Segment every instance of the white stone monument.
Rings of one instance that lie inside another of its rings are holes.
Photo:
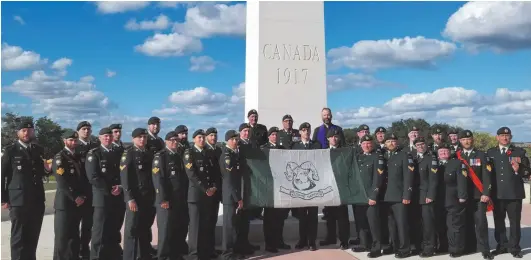
[[[313,129],[323,123],[320,114],[322,109],[327,106],[325,41],[324,22],[324,2],[259,2],[259,17],[247,17],[247,37],[253,34],[259,37],[257,49],[256,42],[247,42],[246,56],[254,55],[259,57],[257,63],[247,61],[246,68],[245,109],[245,121],[247,122],[247,110],[256,109],[259,115],[259,122],[269,127],[276,126],[282,128],[282,118],[286,113],[293,116],[295,130],[304,122],[309,122]],[[248,19],[259,19],[259,26],[253,28],[253,22]]]

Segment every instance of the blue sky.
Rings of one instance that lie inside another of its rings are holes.
[[[187,124],[191,129],[215,126],[221,131],[237,127],[243,117],[245,69],[245,3],[153,3],[29,2],[2,2],[2,112],[10,111],[37,116],[47,115],[68,127],[73,127],[82,119],[92,120],[96,132],[102,126],[117,122],[124,123],[124,140],[129,140],[132,129],[145,126],[149,117],[155,115],[162,117],[162,134],[180,124]],[[349,128],[366,122],[372,129],[402,118],[423,117],[432,122],[446,122],[477,130],[493,132],[503,124],[513,128],[515,139],[531,141],[531,36],[522,32],[531,31],[531,5],[527,3],[397,2],[326,2],[325,7],[325,26],[328,78],[328,103],[335,113],[335,122]]]

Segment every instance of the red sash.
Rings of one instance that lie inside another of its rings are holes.
[[[469,177],[470,175],[471,179],[475,186],[479,191],[479,192],[483,193],[483,185],[473,169],[468,163],[467,161],[463,159],[461,154],[462,152],[462,150],[460,150],[456,153],[458,158],[465,166],[467,166],[469,173]],[[487,208],[487,212],[492,211],[494,208],[492,201],[493,200],[489,200],[488,203]],[[488,162],[483,162],[486,163]]]

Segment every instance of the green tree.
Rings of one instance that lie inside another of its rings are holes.
[[[51,158],[58,152],[63,148],[64,144],[62,140],[62,135],[64,131],[59,124],[50,119],[46,117],[41,117],[36,121],[35,126],[37,141],[39,145],[43,147],[44,151],[44,158]]]
[[[395,133],[399,139],[399,143],[404,143],[408,141],[408,134],[410,129],[414,126],[420,129],[419,136],[423,136],[425,137],[429,136],[430,130],[430,125],[425,119],[419,119],[409,118],[407,119],[393,122],[389,128],[388,126],[387,131]]]
[[[33,121],[33,117],[31,116],[23,116],[19,117],[17,114],[13,113],[6,113],[2,116],[1,139],[1,144],[2,148],[6,146],[14,143],[17,139],[17,133],[16,135],[17,130],[16,130],[18,122],[19,122],[24,119],[28,119]]]
[[[474,137],[474,147],[477,149],[485,152],[492,147],[496,146],[497,142],[496,137],[488,133],[484,132],[475,132],[473,133]]]
[[[343,129],[343,130],[345,138],[345,143],[346,141],[347,145],[351,145],[355,143],[356,142],[358,138],[357,137],[357,129],[353,128],[347,128]]]

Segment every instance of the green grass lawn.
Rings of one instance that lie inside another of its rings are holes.
[[[44,185],[44,189],[47,190],[52,190],[56,189],[56,184],[55,182],[51,183],[46,183],[45,181]]]

